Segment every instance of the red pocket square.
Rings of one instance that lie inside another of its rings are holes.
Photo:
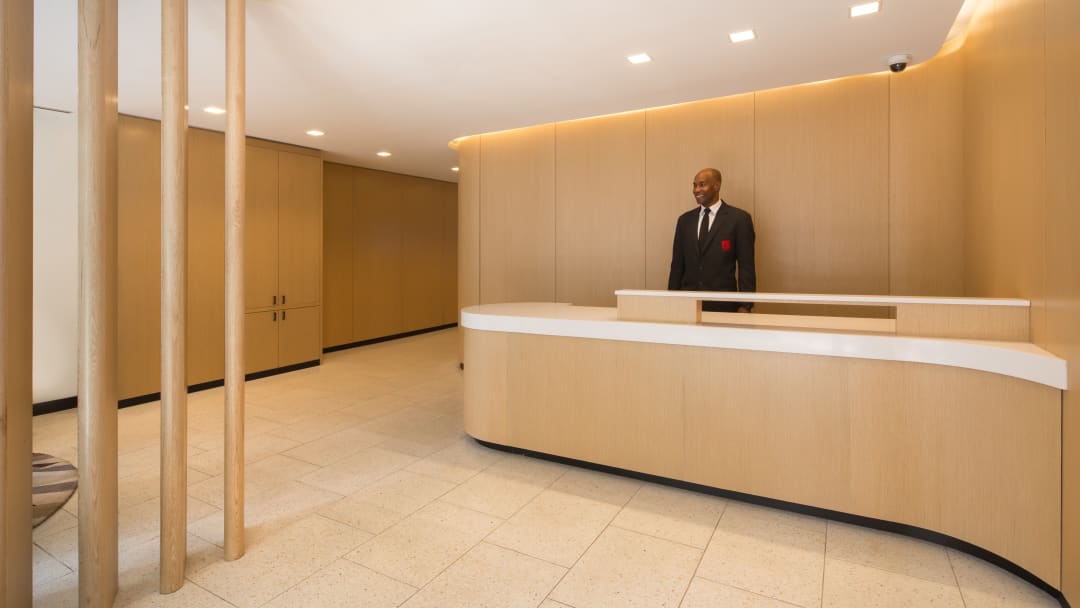
[[[725,239],[721,241],[721,247],[723,251],[730,251],[731,249],[731,241],[727,239]]]

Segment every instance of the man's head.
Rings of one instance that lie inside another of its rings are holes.
[[[693,194],[698,204],[704,206],[710,206],[716,203],[719,198],[719,192],[722,180],[721,172],[714,168],[707,168],[698,172],[695,177],[693,183]]]

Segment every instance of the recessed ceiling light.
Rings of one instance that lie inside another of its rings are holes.
[[[219,107],[213,106],[209,106],[204,108],[204,112],[217,115],[223,114],[227,111]]]
[[[880,10],[880,3],[876,1],[857,5],[850,7],[850,17],[857,17],[866,15],[876,13]]]
[[[637,64],[649,62],[653,59],[647,54],[645,53],[641,53],[633,55],[627,57],[628,61],[633,64]]]
[[[455,166],[451,168],[451,171],[456,172],[460,171],[459,170],[459,167]]]
[[[318,130],[313,129],[311,130],[306,131],[306,134],[312,136],[316,137],[323,136],[325,132]]]
[[[755,39],[755,34],[753,30],[747,30],[733,33],[729,35],[731,42],[736,43],[742,42]]]
[[[382,157],[389,157],[393,154],[387,151],[379,151],[378,153],[377,151],[377,156]]]

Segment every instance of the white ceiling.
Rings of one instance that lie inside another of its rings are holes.
[[[935,55],[956,19],[963,0],[883,0],[880,14],[850,19],[847,8],[863,0],[401,0],[394,3],[359,0],[247,0],[247,126],[249,135],[323,149],[330,160],[455,182],[456,153],[446,143],[459,136],[638,109],[883,70],[888,56],[905,51],[918,63]],[[119,108],[124,114],[160,118],[160,1],[119,0]],[[35,0],[35,104],[73,112],[76,104],[77,0]],[[189,0],[190,125],[223,131],[226,118],[203,113],[203,106],[224,104],[224,0]],[[759,39],[736,45],[726,35],[750,27]],[[650,53],[654,62],[631,66],[625,56],[640,52]],[[327,134],[314,139],[303,132],[315,128]],[[392,151],[389,159],[375,157],[376,150]]]

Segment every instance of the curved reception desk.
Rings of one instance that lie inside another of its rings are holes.
[[[1061,400],[1066,381],[1065,361],[1028,343],[1028,302],[1012,300],[620,291],[618,309],[539,303],[478,305],[462,309],[465,346],[465,427],[470,436],[483,441],[720,489],[919,528],[964,541],[1006,559],[1054,588],[1060,588],[1061,532]],[[701,312],[701,300],[725,300],[795,304],[880,306],[896,309],[889,319]]]

